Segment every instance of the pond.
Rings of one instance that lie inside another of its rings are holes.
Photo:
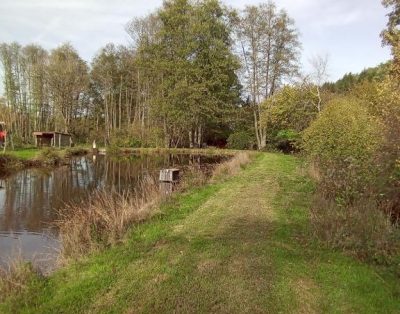
[[[215,156],[206,156],[179,154],[175,155],[167,154],[153,154],[151,155],[134,155],[121,159],[110,158],[103,155],[79,157],[72,160],[70,164],[52,170],[36,169],[27,169],[16,173],[6,178],[0,178],[0,265],[4,265],[16,256],[33,262],[42,269],[54,264],[60,244],[58,240],[57,230],[54,226],[54,222],[57,218],[57,211],[71,204],[85,201],[94,191],[103,189],[107,191],[121,193],[133,191],[143,178],[150,176],[157,180],[160,170],[164,168],[178,168],[184,171],[194,167],[206,172],[216,163],[223,161],[227,157]]]

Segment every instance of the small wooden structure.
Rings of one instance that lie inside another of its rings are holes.
[[[45,146],[50,147],[68,147],[72,146],[72,137],[70,134],[66,133],[57,132],[53,131],[55,132],[34,132],[33,134],[35,138],[35,143],[37,147],[41,147]]]
[[[180,176],[179,177],[180,170],[178,169],[161,169],[159,178],[160,184],[160,190],[162,193],[167,195],[172,193],[174,191],[176,183],[178,183]]]
[[[180,170],[178,169],[162,169],[164,170],[160,170],[160,175],[159,180],[162,182],[169,182],[174,183],[179,181],[179,174]]]

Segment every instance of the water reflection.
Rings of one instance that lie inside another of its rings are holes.
[[[183,169],[190,167],[205,169],[211,164],[221,161],[222,157],[211,157],[188,155],[180,155],[162,154],[160,155],[135,155],[122,159],[113,159],[106,156],[84,157],[73,159],[70,165],[61,167],[50,171],[31,169],[21,171],[9,177],[0,179],[0,264],[2,264],[14,254],[19,253],[26,259],[31,259],[36,256],[36,260],[46,259],[55,252],[58,246],[57,233],[52,224],[57,217],[57,209],[64,207],[68,204],[85,200],[94,190],[103,189],[120,193],[133,190],[142,179],[149,176],[157,180],[160,168],[177,167]]]

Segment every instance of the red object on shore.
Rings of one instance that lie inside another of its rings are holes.
[[[6,136],[6,131],[0,131],[0,140],[4,140]]]

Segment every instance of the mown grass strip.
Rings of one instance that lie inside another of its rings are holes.
[[[34,282],[28,293],[17,299],[10,299],[0,306],[0,312],[45,313],[70,313],[95,312],[104,313],[139,312],[150,313],[181,312],[222,312],[229,313],[256,312],[270,313],[285,312],[293,313],[350,312],[375,313],[397,313],[400,306],[398,279],[389,268],[377,268],[325,248],[321,243],[316,242],[310,233],[308,211],[313,185],[301,170],[301,161],[294,157],[275,154],[262,154],[236,176],[221,183],[216,183],[192,190],[176,197],[160,209],[160,213],[148,221],[132,229],[124,244],[91,256],[56,273],[52,277]]]

